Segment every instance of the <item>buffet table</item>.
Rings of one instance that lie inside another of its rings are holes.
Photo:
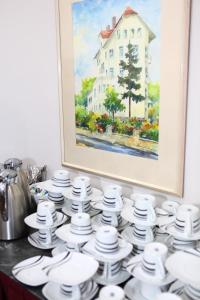
[[[23,238],[18,240],[12,241],[0,241],[0,300],[30,300],[45,299],[41,292],[41,287],[37,287],[33,288],[22,284],[16,281],[13,276],[11,271],[12,267],[21,261],[33,256],[40,255],[45,255],[50,256],[50,251],[46,250],[41,250],[33,247],[28,243],[27,238]]]

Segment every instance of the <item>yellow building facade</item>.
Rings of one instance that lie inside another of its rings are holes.
[[[118,85],[118,76],[122,76],[126,75],[119,65],[121,60],[126,60],[125,55],[127,51],[127,47],[130,42],[134,48],[134,55],[136,55],[138,59],[137,67],[141,67],[140,79],[138,82],[142,87],[136,92],[144,96],[145,100],[137,104],[132,101],[131,106],[131,117],[145,118],[147,113],[148,103],[148,87],[149,77],[148,70],[150,62],[149,49],[149,43],[156,37],[147,25],[138,14],[138,13],[128,6],[118,21],[113,17],[112,22],[112,26],[107,26],[106,30],[100,31],[99,38],[100,47],[94,59],[94,62],[96,66],[96,75],[95,73],[96,80],[92,90],[88,97],[88,104],[87,109],[94,112],[105,113],[106,111],[103,103],[105,99],[105,92],[107,87],[111,86],[119,93],[119,97],[126,89]],[[121,101],[126,107],[124,111],[116,113],[116,116],[127,118],[129,113],[128,98]]]

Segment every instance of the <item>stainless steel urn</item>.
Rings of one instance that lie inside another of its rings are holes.
[[[28,208],[24,193],[20,184],[16,182],[17,172],[13,170],[5,170],[0,173],[0,240],[8,240],[20,238],[26,234],[26,226],[24,222],[24,219],[27,215]]]
[[[22,168],[22,160],[21,160],[17,158],[8,158],[4,163],[4,168],[7,169],[15,170],[17,174],[17,176],[16,180],[21,186],[25,196],[25,198],[27,202],[28,214],[32,213],[34,208],[32,200],[29,186],[28,182],[28,178],[25,172]]]

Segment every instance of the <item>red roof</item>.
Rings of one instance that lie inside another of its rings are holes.
[[[105,39],[109,38],[113,31],[113,29],[109,30],[104,30],[100,32],[102,38]]]
[[[138,13],[131,8],[132,7],[127,7],[124,12],[123,15],[126,16],[134,14],[136,14]]]
[[[100,33],[101,37],[104,39],[108,39],[111,35],[114,30],[117,26],[122,17],[122,15],[116,24],[114,28],[108,30],[106,29],[107,30],[102,30]],[[130,7],[127,7],[124,12],[123,15],[124,16],[128,16],[134,14],[139,14]]]

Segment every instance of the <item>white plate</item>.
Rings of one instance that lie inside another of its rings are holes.
[[[173,222],[173,223],[166,226],[166,230],[169,235],[171,235],[176,238],[182,240],[180,239],[187,241],[191,241],[200,240],[200,231],[197,232],[192,235],[187,237],[185,236],[181,233],[176,230],[175,226],[175,222]]]
[[[51,258],[50,265],[45,267],[44,271],[48,275],[49,281],[57,282],[59,284],[64,284],[73,286],[78,285],[90,279],[95,274],[97,270],[99,265],[97,261],[92,257],[85,255],[81,253],[73,252],[64,252]]]
[[[148,299],[141,294],[140,289],[140,281],[135,278],[134,278],[130,280],[129,280],[125,286],[124,288],[125,294],[129,299],[134,300],[156,300],[154,299],[150,299],[150,298]],[[161,290],[160,291],[161,293]]]
[[[64,206],[62,206],[62,212],[66,215],[70,217],[71,217],[77,212],[72,211],[71,208],[71,200],[66,200],[64,204]],[[92,206],[89,212],[87,212],[91,217],[96,215],[100,213],[100,211],[95,209]]]
[[[66,224],[57,229],[55,233],[61,240],[71,243],[76,244],[80,244],[88,242],[93,236],[94,238],[94,233],[93,233],[86,235],[78,235],[71,233],[70,228],[71,228],[71,224]]]
[[[116,212],[120,212],[122,208],[123,207],[114,208],[116,207],[109,207],[105,205],[104,206],[103,199],[104,196],[103,195],[101,196],[95,196],[91,203],[91,204],[93,207],[93,208],[103,211]],[[123,198],[123,206],[126,205],[130,204],[131,202],[131,205],[133,201],[127,198]]]
[[[137,239],[133,234],[133,227],[130,227],[130,226],[126,228],[125,229],[121,234],[121,235],[124,239],[132,244],[134,244],[138,246],[145,246],[147,243],[152,242],[153,242],[153,240],[148,242],[145,242],[147,241]]]
[[[58,187],[54,185],[53,186],[53,182],[52,180],[49,180],[41,182],[35,184],[36,187],[42,189],[46,190],[47,192],[61,194],[67,190],[70,190],[71,188],[71,186],[67,187]]]
[[[131,223],[140,224],[138,225],[145,226],[155,226],[157,223],[156,219],[155,221],[148,222],[150,221],[138,220],[134,215],[134,207],[129,205],[127,205],[125,206],[124,207],[121,212],[121,216],[126,220]]]
[[[97,260],[101,262],[111,262],[109,263],[116,262],[122,260],[130,254],[133,248],[131,244],[120,238],[118,238],[119,244],[119,250],[114,253],[100,253],[100,252],[96,250],[95,243],[95,238],[92,239],[84,245],[82,249],[83,253],[87,254],[94,257]]]
[[[178,280],[176,281],[170,286],[169,291],[169,292],[177,295],[181,297],[182,300],[193,300],[190,298],[186,295],[184,290],[185,284],[181,282]],[[195,299],[194,300],[199,300],[199,298]]]
[[[28,216],[24,219],[24,222],[30,227],[37,229],[45,229],[54,228],[59,226],[63,224],[67,221],[68,217],[62,213],[60,212],[56,212],[57,219],[54,223],[54,224],[50,226],[51,225],[44,225],[37,222],[37,213],[34,213]]]
[[[48,264],[50,262],[51,258],[46,256],[36,256],[27,259],[19,263],[13,267],[12,272],[13,275],[16,279],[24,284],[31,286],[38,286],[43,284],[47,282],[48,281],[48,277],[46,275],[42,270],[42,268]]]
[[[197,288],[200,289],[200,279],[199,281],[200,275],[200,258],[192,254],[190,254],[179,251],[173,254],[167,259],[166,263],[166,267],[169,272],[176,278],[183,282],[183,283],[192,285],[192,286]]]
[[[60,285],[57,283],[52,282],[48,282],[43,288],[42,291],[43,295],[49,300],[68,300],[66,299],[73,300],[78,300],[67,296],[61,293],[60,289]],[[87,283],[88,286],[86,291],[82,294],[82,298],[80,300],[82,299],[89,300],[93,299],[93,297],[97,294],[98,290],[98,288],[97,284],[93,281],[92,280]]]
[[[63,242],[58,238],[57,238],[50,244],[46,245],[41,243],[39,239],[39,233],[38,231],[28,236],[28,242],[33,246],[39,249],[46,250],[54,248],[61,244]]]
[[[113,276],[112,279],[110,277],[109,279],[104,276],[100,275],[97,273],[95,274],[93,278],[94,278],[95,282],[96,282],[101,285],[116,285],[120,284],[124,282],[129,278],[130,278],[131,275],[126,271],[122,269],[117,276]]]
[[[163,286],[167,285],[175,280],[175,279],[168,271],[164,279],[161,280],[155,276],[153,276],[144,271],[142,267],[142,260],[143,254],[139,254],[141,255],[137,255],[130,259],[130,260],[127,264],[127,271],[133,276],[139,280],[145,283],[157,286]]]
[[[97,214],[99,215],[94,216],[91,221],[92,223],[92,225],[95,231],[96,231],[101,227],[106,225],[109,226],[111,225],[105,224],[101,222],[102,214]],[[128,226],[129,223],[124,219],[122,217],[122,223],[117,227],[115,228],[119,231],[121,231]]]
[[[73,195],[72,193],[73,187],[72,188],[64,191],[63,194],[64,197],[69,200],[80,201],[81,201],[83,200],[79,197]],[[96,188],[91,187],[93,188],[91,188],[92,192],[91,195],[90,195],[83,201],[93,201],[94,199],[94,197],[100,196],[102,195],[102,191]]]
[[[70,252],[77,252],[81,253],[81,251],[82,253],[81,248],[84,244],[82,244],[76,245],[76,249],[68,248],[66,248],[66,243],[62,241],[62,244],[61,244],[52,250],[51,254],[53,255],[51,256],[54,256],[62,253],[67,251]],[[77,249],[78,246],[81,249]]]

